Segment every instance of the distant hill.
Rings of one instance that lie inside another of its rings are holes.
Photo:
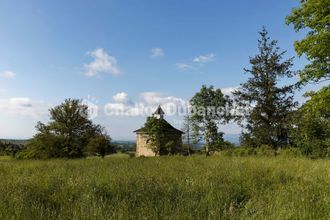
[[[124,141],[122,140],[113,140],[112,142],[113,144],[118,146],[121,148],[135,149],[135,141],[131,140]],[[224,137],[224,139],[236,145],[239,145],[239,134],[225,134]],[[4,142],[17,144],[21,144],[25,145],[31,139],[0,139],[1,142]],[[196,148],[200,148],[202,145],[203,144],[198,144],[197,143]]]
[[[26,145],[24,144],[28,143],[29,139],[0,139],[1,142],[11,143],[15,144],[19,144]]]
[[[236,145],[239,145],[240,141],[239,143],[240,134],[224,134],[224,138],[225,140],[230,142]]]
[[[123,151],[135,151],[136,146],[136,142],[134,141],[127,141],[117,140],[113,140],[111,144],[115,146],[117,150],[125,152]]]

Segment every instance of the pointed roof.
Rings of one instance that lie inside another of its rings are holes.
[[[185,133],[183,132],[182,131],[175,128],[169,123],[164,119],[159,119],[157,120],[161,120],[165,123],[166,127],[164,131],[164,132],[173,133],[181,134]],[[148,130],[144,127],[141,128],[134,131],[136,133],[148,133]]]
[[[180,134],[185,133],[175,128],[163,118],[163,116],[165,113],[162,109],[160,105],[159,105],[156,110],[153,114],[154,115],[160,115],[161,117],[156,120],[158,120],[163,123],[165,124],[165,128],[164,132],[175,133]],[[144,127],[143,127],[139,129],[134,131],[136,133],[148,133],[148,130]]]
[[[154,115],[164,115],[165,113],[161,107],[159,104],[156,110],[153,114]]]

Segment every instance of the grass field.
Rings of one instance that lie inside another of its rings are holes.
[[[207,157],[203,156],[183,157],[129,158],[122,155],[116,155],[105,159],[93,158],[77,160],[19,161],[6,158],[0,159],[0,219],[91,219],[128,218],[135,219],[139,218],[158,219],[264,219],[330,219],[330,160],[312,160],[301,158],[232,157],[218,156]]]

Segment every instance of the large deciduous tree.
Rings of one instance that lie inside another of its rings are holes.
[[[63,157],[72,158],[83,157],[87,145],[92,138],[104,135],[104,129],[99,125],[95,125],[88,117],[88,106],[83,104],[80,100],[74,99],[66,99],[63,103],[49,110],[51,116],[49,124],[44,124],[39,121],[36,127],[38,132],[27,146],[27,150],[20,157],[35,158],[44,158]]]
[[[307,155],[316,156],[314,157],[330,156],[330,86],[326,86],[316,93],[312,92],[305,95],[311,98],[297,111],[296,120],[296,126],[294,130],[294,142],[297,147],[301,148],[303,152]]]
[[[330,80],[330,8],[330,1],[326,0],[301,0],[301,6],[293,9],[290,16],[286,17],[287,24],[293,24],[295,30],[298,31],[306,29],[307,33],[306,37],[299,41],[295,41],[295,49],[299,56],[305,54],[307,58],[310,62],[301,73],[302,82],[326,80]]]
[[[290,117],[293,109],[297,104],[293,100],[294,85],[287,85],[279,86],[279,81],[282,79],[285,83],[285,79],[293,77],[294,73],[291,69],[292,65],[292,58],[282,61],[285,51],[280,52],[276,41],[272,40],[268,37],[268,33],[264,27],[260,33],[260,38],[258,42],[259,53],[250,59],[251,69],[243,69],[251,75],[246,82],[242,84],[238,90],[234,92],[235,102],[238,107],[245,110],[239,118],[241,123],[246,129],[247,133],[242,133],[243,143],[248,145],[259,146],[263,144],[271,146],[275,148],[289,144]]]
[[[330,79],[330,1],[322,0],[301,0],[301,5],[297,8],[293,9],[290,16],[286,17],[287,24],[293,24],[294,28],[297,32],[307,28],[307,35],[301,40],[295,42],[295,49],[299,56],[305,54],[310,63],[305,66],[300,75],[303,83],[326,81]],[[317,92],[307,93],[306,96],[311,98],[297,111],[296,120],[296,125],[294,135],[294,144],[303,149],[304,154],[316,156],[324,156],[330,154],[329,149],[330,144],[329,140],[330,130],[329,124],[330,124],[329,112],[330,108],[330,90],[328,85]]]
[[[200,91],[198,92],[191,98],[190,103],[192,108],[191,119],[194,125],[193,128],[195,137],[201,136],[205,143],[205,149],[206,155],[209,155],[216,150],[220,149],[223,145],[224,142],[223,137],[223,132],[219,132],[218,125],[220,123],[225,123],[229,121],[231,117],[230,110],[231,102],[230,98],[222,93],[220,89],[216,89],[212,86],[206,87],[208,86],[203,85]]]

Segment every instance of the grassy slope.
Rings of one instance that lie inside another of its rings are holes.
[[[216,156],[208,158],[201,156],[193,157],[130,158],[118,157],[110,157],[103,160],[95,158],[69,161],[68,160],[30,161],[0,160],[0,219],[15,218],[35,219],[46,218],[98,218],[156,218],[185,219],[189,218],[212,219],[240,218],[267,219],[330,219],[330,160],[291,159],[279,158],[230,157]]]

